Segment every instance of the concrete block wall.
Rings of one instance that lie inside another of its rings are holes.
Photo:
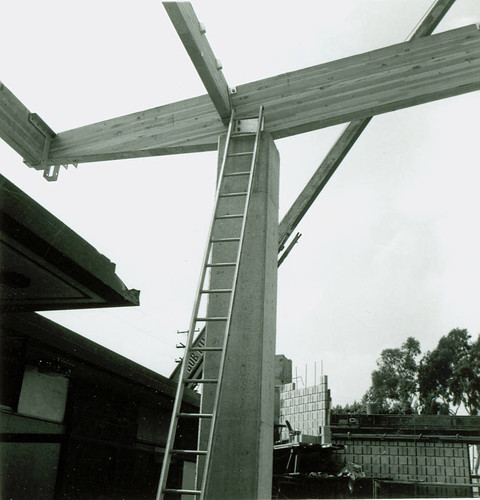
[[[433,442],[423,441],[390,441],[361,439],[339,440],[335,439],[333,444],[344,445],[346,449],[338,453],[338,457],[343,459],[347,462],[353,462],[362,466],[367,476],[378,478],[390,478],[394,480],[417,480],[432,483],[467,484],[470,482],[469,459],[468,445],[461,443]]]
[[[299,431],[303,435],[323,437],[322,442],[325,443],[330,442],[329,425],[330,396],[327,384],[327,377],[323,376],[320,384],[311,387],[297,388],[295,383],[286,384],[280,387],[280,396],[279,423],[284,424],[287,419],[295,431]],[[289,439],[288,429],[283,429],[281,439]]]

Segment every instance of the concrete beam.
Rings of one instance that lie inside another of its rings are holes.
[[[228,84],[221,70],[221,66],[215,56],[205,35],[205,31],[202,26],[189,2],[162,2],[180,38],[198,73],[221,119],[228,122],[231,112],[231,108]]]
[[[359,119],[480,89],[480,30],[474,25],[399,44],[389,47],[239,86],[232,98],[232,104],[237,110],[237,117],[255,116],[260,105],[265,106],[265,126],[274,139]],[[217,137],[226,131],[209,96],[205,95],[57,134],[52,143],[49,162],[53,164],[61,164],[213,150],[217,149]]]
[[[229,341],[226,356],[210,464],[204,498],[221,499],[271,498],[274,403],[274,376],[277,270],[279,157],[271,136],[263,132],[261,139],[252,194],[247,215],[243,248],[232,315]],[[211,288],[232,286],[232,270],[212,267]],[[229,300],[221,294],[209,297],[208,316],[225,315]],[[224,327],[208,323],[206,334],[206,346],[220,345],[224,336]],[[204,378],[218,376],[218,354],[206,352],[204,364]],[[234,258],[236,250],[231,243],[220,243],[213,256],[214,263]],[[232,144],[231,153],[252,150],[253,137],[245,137]],[[219,214],[238,213],[240,200],[226,197]],[[211,412],[215,390],[204,387],[201,412]],[[201,423],[199,449],[205,449],[210,424],[204,419]],[[239,156],[231,167],[238,171],[248,170],[251,157]],[[234,230],[234,222],[227,219],[214,237],[225,237]],[[241,182],[239,177],[228,179],[233,183]],[[227,188],[235,191],[237,183]]]

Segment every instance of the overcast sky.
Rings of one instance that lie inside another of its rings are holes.
[[[308,384],[313,384],[314,363],[328,375],[334,405],[358,400],[370,386],[370,374],[382,349],[399,346],[409,335],[419,339],[424,351],[434,348],[440,337],[454,328],[467,328],[475,337],[480,331],[480,238],[478,232],[480,169],[478,154],[479,91],[473,93],[375,117],[328,184],[299,227],[303,237],[279,270],[277,352],[291,358],[303,378],[308,364]],[[212,206],[216,167],[216,152],[85,164],[61,172],[57,183],[47,183],[39,172],[28,168],[6,143],[0,142],[0,172],[117,264],[117,273],[129,288],[141,289],[141,307],[135,308],[53,312],[44,315],[168,377],[175,365],[177,332],[188,327]],[[0,22],[0,79],[30,110],[38,114],[57,132],[206,93],[160,1],[19,0],[3,4]],[[428,0],[372,0],[258,1],[228,2],[216,0],[192,2],[200,21],[206,25],[208,38],[231,86],[391,45],[405,40],[432,3]],[[276,141],[281,157],[280,217],[287,210],[344,128],[339,126]],[[480,1],[458,0],[436,32],[480,22]]]

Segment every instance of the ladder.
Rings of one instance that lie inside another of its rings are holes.
[[[258,117],[235,119],[233,110],[230,120],[221,164],[219,172],[213,212],[199,281],[191,319],[185,344],[185,350],[178,378],[178,382],[156,499],[163,500],[166,494],[172,493],[204,498],[212,451],[225,361],[230,329],[231,318],[234,301],[248,209],[252,189],[261,133],[263,129],[263,107],[260,107]],[[182,419],[210,420],[207,448],[202,450],[198,449],[193,450],[175,448],[178,423]],[[197,464],[197,477],[195,489],[186,489],[166,487],[172,456],[195,456]],[[206,383],[216,385],[212,413],[192,413],[182,412],[182,402],[185,388],[197,386],[204,388]],[[218,352],[219,359],[218,377],[212,378],[199,377],[190,360],[198,354],[203,358],[207,353]],[[208,325],[213,323],[224,325],[222,344],[216,346],[206,345],[194,338],[194,333],[202,325]],[[227,313],[221,316],[212,316],[200,311],[210,294],[225,294],[229,297]],[[231,285],[227,288],[217,288],[211,286],[211,274],[219,269],[230,269]],[[236,257],[225,262],[218,262],[212,258],[218,244],[236,245],[232,251]],[[233,228],[235,233],[224,237],[217,236],[224,224],[229,224],[230,233]],[[236,199],[233,206],[240,207],[234,214],[231,209],[225,209],[227,199]],[[240,158],[251,158],[249,170],[237,168],[239,164],[244,165]],[[240,151],[246,143],[250,149]]]

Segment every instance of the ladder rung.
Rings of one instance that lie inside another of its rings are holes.
[[[194,496],[201,495],[201,490],[197,490],[179,489],[170,488],[166,488],[162,491],[165,493],[177,493],[186,495],[190,495]]]
[[[218,379],[195,379],[189,378],[184,380],[185,383],[218,383]]]
[[[232,291],[232,289],[203,289],[201,293],[205,294],[222,293],[231,293]]]
[[[252,155],[253,153],[253,151],[248,151],[244,152],[241,152],[228,154],[227,156],[230,157],[235,157],[248,155]]]
[[[221,194],[218,196],[222,198],[227,197],[232,197],[247,196],[248,193],[246,192],[235,192],[233,193],[229,193]]]
[[[228,173],[224,174],[224,177],[243,176],[246,175],[250,175],[251,172],[249,171],[244,171],[240,172],[236,172]]]
[[[210,239],[211,243],[216,243],[229,242],[233,242],[240,241],[240,238],[238,237],[234,237],[230,238],[224,238]]]
[[[192,413],[191,413],[180,413],[179,412],[178,417],[191,418],[213,418],[213,414]]]
[[[233,214],[229,215],[224,215],[215,217],[215,219],[219,220],[220,219],[226,219],[243,218],[244,216],[244,214]]]
[[[227,321],[228,317],[197,317],[196,320],[198,322],[217,321]]]
[[[205,266],[207,267],[225,267],[236,266],[236,262],[224,262],[222,263],[210,263]]]
[[[200,352],[207,351],[223,351],[223,347],[193,347],[188,350],[190,351]]]
[[[203,450],[199,450],[179,449],[172,449],[171,452],[173,454],[192,455],[206,455],[207,453],[207,451]]]

